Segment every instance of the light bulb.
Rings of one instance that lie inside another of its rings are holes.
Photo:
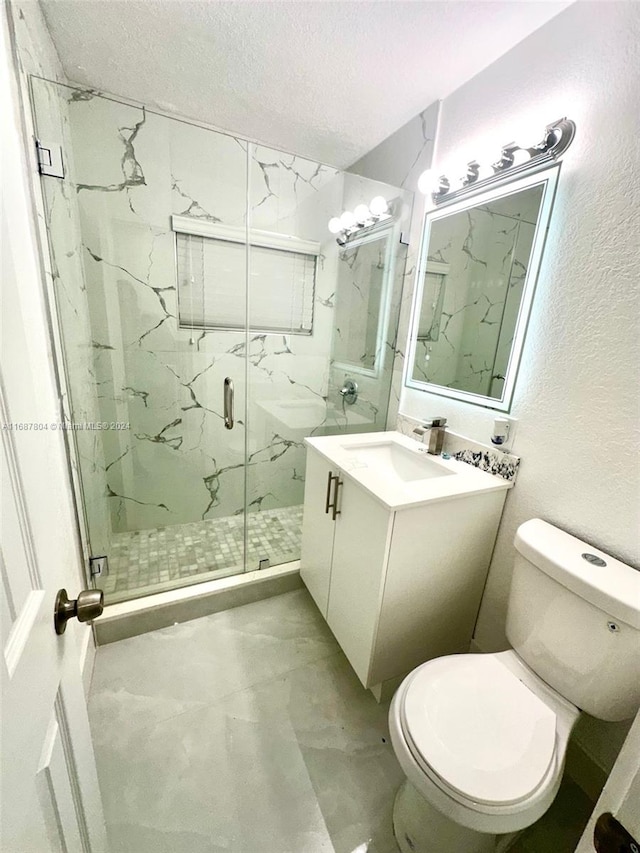
[[[478,180],[483,180],[494,175],[495,172],[491,164],[490,158],[487,161],[480,164],[478,176]]]
[[[355,219],[354,214],[350,211],[344,211],[340,217],[340,221],[342,229],[348,229],[352,227],[355,223]]]
[[[521,148],[514,152],[514,165],[519,165],[528,162],[530,159],[530,153],[525,149]]]
[[[341,219],[337,217],[334,217],[329,220],[328,225],[329,230],[332,234],[336,234],[340,232],[343,228],[341,221]]]
[[[515,122],[510,122],[510,129],[521,148],[527,148],[532,147],[544,138],[544,133],[547,122],[534,116],[528,115],[529,116],[517,118]]]
[[[381,196],[375,196],[371,201],[369,205],[369,209],[374,216],[381,216],[388,211],[388,205],[386,200]]]
[[[418,190],[422,193],[426,195],[432,192],[433,186],[433,176],[432,172],[429,168],[421,174],[418,180]]]
[[[363,204],[358,204],[354,210],[354,215],[355,219],[358,224],[363,224],[371,218],[371,213],[367,205]]]

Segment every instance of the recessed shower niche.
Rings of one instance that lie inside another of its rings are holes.
[[[346,406],[340,394],[345,372],[338,366],[336,306],[350,299],[351,280],[339,271],[349,260],[326,227],[334,212],[383,194],[394,201],[399,217],[410,214],[411,193],[121,101],[32,77],[31,90],[37,133],[43,144],[61,146],[66,177],[41,176],[54,278],[51,284],[66,393],[66,417],[75,426],[68,433],[85,544],[91,556],[108,555],[111,573],[98,581],[110,602],[299,559],[305,467],[304,436],[385,429],[393,358],[363,376],[356,405]],[[384,302],[373,284],[370,327],[379,348],[395,342],[405,249],[395,238],[383,256]],[[227,377],[233,382],[235,426],[226,430],[223,390]]]

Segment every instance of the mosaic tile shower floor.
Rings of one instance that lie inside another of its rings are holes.
[[[109,603],[231,574],[242,571],[243,563],[244,516],[230,516],[174,526],[122,533],[114,536],[109,557],[110,573],[101,585]],[[303,505],[299,505],[248,514],[248,540],[247,569],[258,569],[259,561],[266,558],[274,565],[299,559]]]

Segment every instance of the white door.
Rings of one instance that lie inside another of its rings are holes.
[[[594,853],[596,849],[593,839],[596,821],[604,813],[612,814],[636,841],[640,841],[640,711],[636,717],[595,807],[590,820],[575,853]],[[634,849],[614,845],[611,849],[630,850]]]
[[[53,426],[59,419],[48,331],[29,196],[15,76],[10,57],[5,5],[0,20],[0,77],[2,230],[0,243],[2,298],[0,306],[2,327],[0,376],[1,470],[2,481],[0,619],[2,650],[2,764],[0,849],[5,853],[48,853],[52,851],[102,853],[108,849],[80,669],[80,650],[90,629],[74,620],[62,637],[55,634],[52,609],[58,588],[65,587],[74,599],[83,583],[63,437]],[[12,424],[44,425],[48,428],[12,428]]]

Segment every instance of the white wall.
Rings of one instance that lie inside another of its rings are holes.
[[[640,568],[638,429],[638,391],[640,381],[638,265],[640,261],[637,212],[640,207],[640,161],[637,148],[640,131],[640,4],[577,2],[443,101],[437,138],[434,170],[459,173],[461,165],[515,138],[533,141],[545,124],[567,114],[577,122],[577,136],[565,156],[511,415],[519,420],[513,451],[523,457],[516,487],[508,498],[477,626],[476,640],[487,651],[505,647],[505,617],[513,557],[513,536],[518,525],[528,518],[540,516]],[[405,388],[400,410],[420,418],[443,414],[454,431],[487,443],[494,415],[488,410]],[[599,764],[610,767],[623,731],[587,723],[587,741]],[[413,251],[419,230],[412,230]]]

